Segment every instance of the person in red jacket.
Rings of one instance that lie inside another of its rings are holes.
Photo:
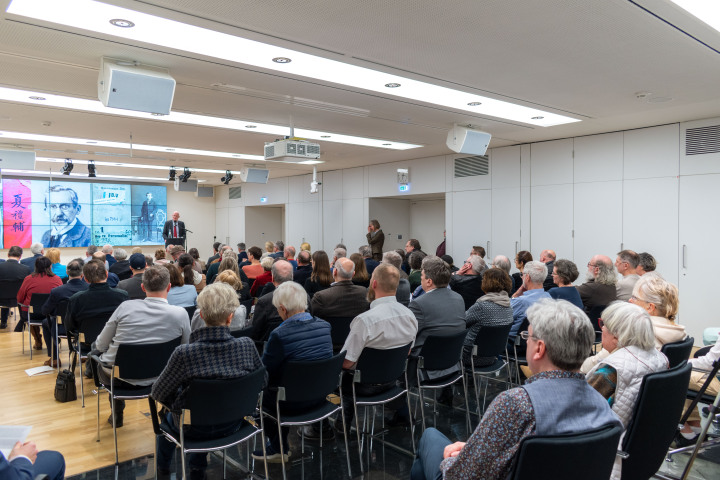
[[[55,287],[62,285],[61,279],[52,272],[52,262],[47,257],[41,256],[36,259],[34,272],[25,278],[17,295],[18,304],[29,305],[33,293],[39,293],[48,294]],[[34,349],[38,350],[42,350],[42,337],[39,326],[35,326],[30,329],[35,342]],[[22,306],[20,312],[20,319],[15,328],[15,332],[21,332],[25,323],[28,318],[28,307]]]

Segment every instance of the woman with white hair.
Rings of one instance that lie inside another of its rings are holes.
[[[684,326],[678,325],[675,321],[678,312],[679,302],[678,290],[676,286],[668,282],[656,273],[652,272],[644,275],[636,282],[629,302],[639,306],[648,312],[654,326],[655,348],[660,349],[663,345],[684,340],[687,336]]]
[[[667,357],[656,349],[652,322],[647,312],[636,305],[620,301],[614,302],[603,311],[600,321],[603,349],[611,353],[596,365],[586,376],[588,383],[607,399],[612,409],[619,416],[624,428],[628,427],[644,375],[668,369],[669,365]],[[615,463],[611,479],[620,479],[621,461],[618,457]]]

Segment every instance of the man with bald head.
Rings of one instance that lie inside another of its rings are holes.
[[[180,238],[184,239],[186,235],[185,223],[179,220],[180,215],[178,211],[174,211],[172,215],[172,219],[165,222],[162,235],[166,245],[167,245],[171,242],[173,238]]]
[[[616,275],[612,259],[604,255],[594,255],[588,264],[588,270],[586,274],[586,282],[577,287],[586,312],[589,313],[595,307],[599,307],[606,306],[617,299],[616,294]],[[590,319],[596,325],[597,319]]]
[[[267,341],[270,334],[274,329],[282,323],[282,319],[273,303],[273,297],[274,291],[261,296],[256,303],[251,327],[253,328],[248,336],[257,341]],[[279,259],[271,266],[272,282],[276,289],[282,284],[289,281],[293,281],[293,266],[286,260]],[[310,297],[308,296],[307,300],[308,308],[308,312],[312,311],[310,305]]]
[[[355,263],[348,258],[340,258],[335,262],[333,273],[334,281],[329,288],[318,292],[312,297],[312,306],[313,316],[330,321],[330,319],[340,317],[353,318],[369,309],[369,303],[366,298],[367,288],[351,283],[355,270]]]
[[[545,264],[548,270],[548,274],[543,284],[543,288],[546,292],[550,289],[558,286],[553,282],[552,274],[554,266],[554,262],[556,258],[556,253],[552,250],[542,250],[539,260]]]

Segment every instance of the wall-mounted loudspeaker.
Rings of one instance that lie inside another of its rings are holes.
[[[196,192],[198,188],[198,180],[187,180],[186,182],[182,182],[179,178],[176,178],[174,182],[174,187],[175,191],[188,192]]]
[[[251,168],[246,168],[241,170],[240,177],[242,182],[249,183],[260,183],[265,184],[268,182],[269,174],[269,170],[265,169]]]
[[[170,113],[176,82],[168,73],[167,69],[134,65],[130,62],[122,62],[115,60],[103,58],[99,75],[98,86],[98,95],[101,102],[108,107],[166,115]]]
[[[32,151],[12,150],[4,150],[0,150],[0,170],[8,169],[21,170],[35,170],[36,153]]]
[[[214,197],[214,188],[210,187],[198,186],[196,191],[195,194],[196,197],[206,198],[210,198]]]
[[[491,138],[491,134],[459,125],[455,125],[449,132],[447,138],[447,145],[453,152],[475,155],[485,155]]]

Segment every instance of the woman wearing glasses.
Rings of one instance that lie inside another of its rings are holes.
[[[634,287],[632,296],[630,297],[629,302],[637,305],[647,311],[651,318],[654,327],[655,337],[655,348],[660,349],[663,345],[684,340],[687,336],[684,326],[678,325],[675,321],[678,312],[679,302],[678,290],[676,286],[663,279],[659,274],[652,272],[644,275],[638,280]]]

